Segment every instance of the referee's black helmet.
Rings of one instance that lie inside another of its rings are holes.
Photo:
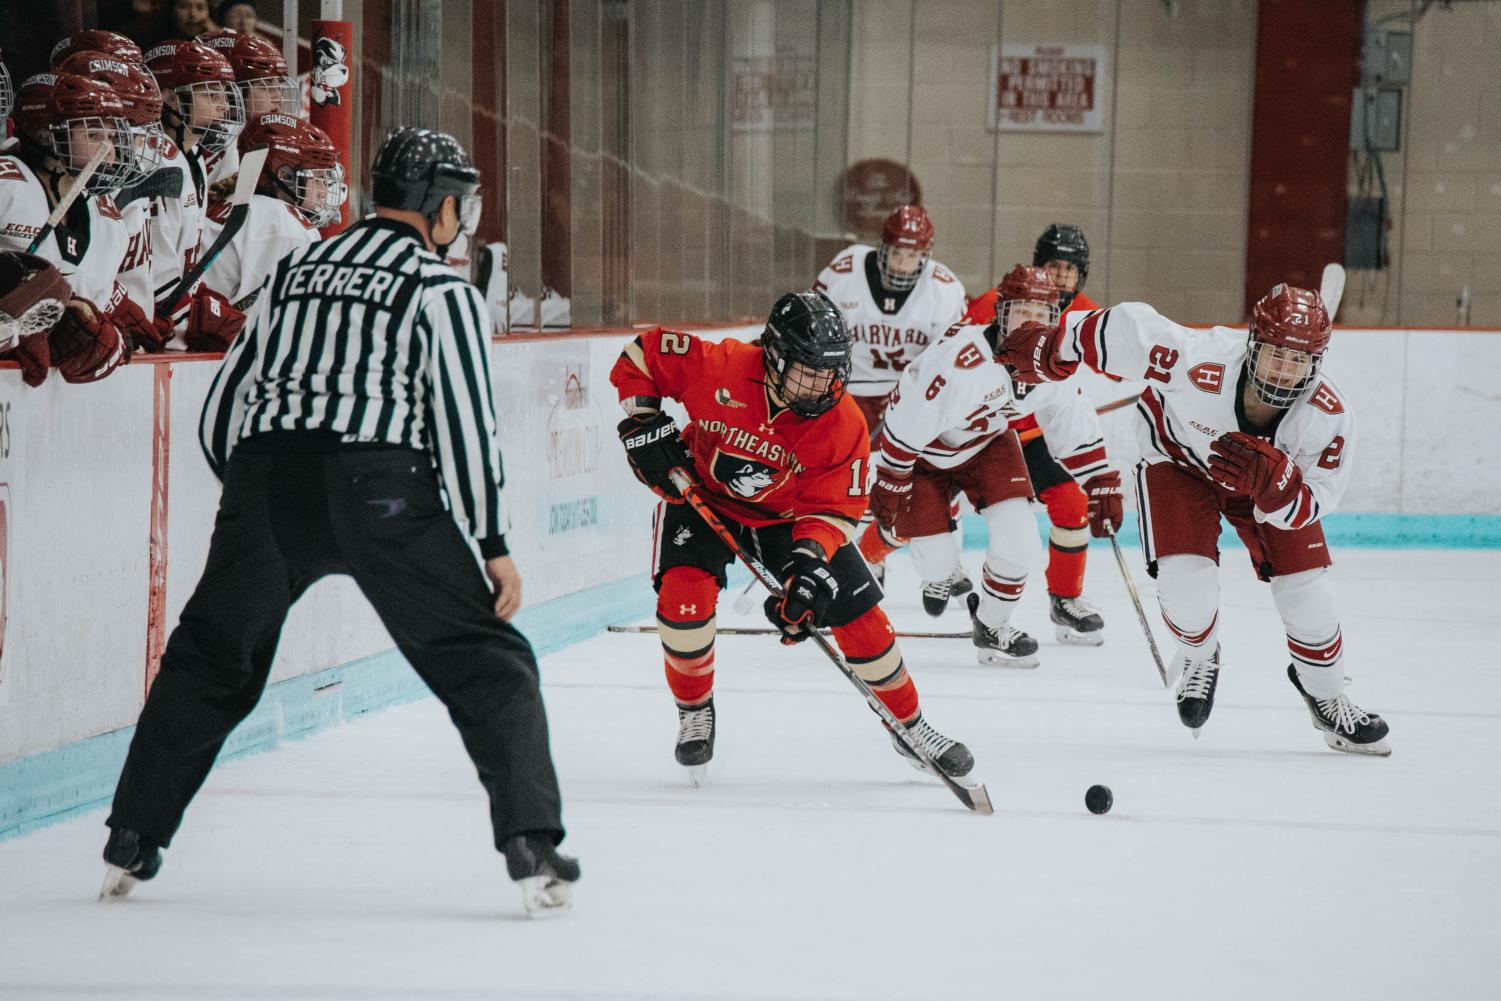
[[[382,142],[371,170],[374,202],[379,207],[418,212],[430,218],[440,209],[444,197],[453,196],[459,202],[476,193],[482,176],[463,146],[452,136],[446,133],[415,127],[401,127],[390,132]]]

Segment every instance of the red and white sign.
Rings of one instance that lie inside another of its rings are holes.
[[[729,93],[731,129],[735,132],[764,132],[782,128],[811,129],[815,126],[817,102],[817,74],[815,60],[811,55],[784,54],[771,57],[734,57]]]
[[[990,113],[990,128],[1003,131],[1035,131],[1095,133],[1103,131],[1103,84],[1108,72],[1108,58],[1103,45],[1007,43],[993,57],[994,98]]]

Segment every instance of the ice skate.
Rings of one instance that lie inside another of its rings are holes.
[[[675,751],[675,757],[678,763],[688,768],[690,780],[695,787],[701,786],[706,778],[708,764],[713,756],[715,732],[715,712],[712,698],[701,706],[690,708],[678,706],[679,729]]]
[[[556,917],[571,909],[571,887],[580,877],[580,866],[575,858],[559,854],[547,834],[523,833],[508,838],[501,848],[506,857],[508,874],[522,889],[523,905],[529,917],[538,918]]]
[[[950,597],[953,592],[953,577],[934,581],[924,581],[922,585],[922,604],[926,613],[934,617],[940,617],[946,609]]]
[[[957,564],[950,579],[952,597],[961,597],[973,591],[973,584],[961,562]]]
[[[1104,621],[1098,611],[1080,597],[1064,597],[1050,594],[1050,619],[1057,627],[1056,637],[1060,642],[1071,645],[1100,646],[1104,641],[1103,631]]]
[[[1308,694],[1302,686],[1294,665],[1288,664],[1288,677],[1303,698],[1310,712],[1314,727],[1323,733],[1326,745],[1335,750],[1350,753],[1389,757],[1391,751],[1387,738],[1389,726],[1379,715],[1362,710],[1346,697],[1343,693],[1335,698],[1319,699]]]
[[[1180,656],[1177,665],[1181,670],[1176,692],[1177,709],[1181,722],[1191,729],[1194,738],[1198,739],[1200,731],[1212,712],[1220,667],[1220,651],[1218,645],[1208,658],[1196,659]]]
[[[906,726],[907,734],[914,744],[923,750],[945,774],[954,779],[962,778],[970,772],[974,763],[973,755],[964,744],[946,737],[931,726],[921,715]],[[914,768],[927,773],[927,767],[903,745],[893,732],[890,738],[894,747]]]
[[[979,595],[971,593],[967,598],[972,627],[972,641],[977,650],[978,663],[1014,668],[1027,669],[1035,668],[1039,665],[1037,641],[1024,632],[1008,624],[996,630],[986,625],[978,618]]]
[[[119,900],[125,898],[138,882],[152,879],[160,871],[162,860],[159,847],[144,839],[135,831],[123,828],[111,828],[111,832],[103,853],[104,860],[107,864],[106,876],[99,895],[101,901]]]

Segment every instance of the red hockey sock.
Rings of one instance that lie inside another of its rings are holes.
[[[1046,576],[1049,594],[1063,597],[1077,597],[1082,594],[1088,550],[1088,503],[1086,495],[1077,483],[1071,482],[1053,485],[1042,492],[1039,499],[1046,505],[1052,526],[1049,537],[1049,557]]]
[[[894,541],[877,523],[873,522],[867,526],[858,543],[859,550],[867,562],[873,565],[882,563],[893,552],[902,547],[905,543],[901,541]]]
[[[673,567],[663,573],[658,595],[657,612],[659,634],[663,648],[666,676],[669,687],[679,705],[692,707],[708,701],[712,695],[714,663],[715,612],[719,587],[714,575],[695,567]]]
[[[833,636],[852,670],[865,681],[880,700],[901,723],[908,724],[919,715],[920,709],[917,691],[906,669],[890,623],[883,611],[877,606],[847,625],[833,628]]]

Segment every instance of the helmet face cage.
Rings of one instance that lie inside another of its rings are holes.
[[[302,108],[301,90],[296,81],[286,76],[269,76],[239,82],[237,86],[239,90],[246,120],[253,121],[264,114],[277,113],[293,117],[300,116]]]
[[[346,197],[343,168],[340,164],[329,168],[305,168],[296,170],[290,190],[278,179],[277,185],[292,196],[292,204],[301,212],[311,225],[321,228],[339,220],[341,207]]]
[[[198,142],[205,152],[218,152],[228,147],[243,129],[245,122],[244,105],[238,88],[227,81],[209,80],[182,85],[174,88],[178,103],[177,113],[181,116],[187,128],[200,134]],[[203,122],[195,111],[198,100],[211,100],[222,99],[226,106],[225,111]]]
[[[1017,315],[1018,325],[1023,322],[1041,322],[1049,326],[1056,326],[1060,317],[1060,308],[1057,303],[1023,299],[998,300],[996,320],[1003,337],[1012,332],[1013,307],[1020,306],[1032,307],[1028,312],[1037,313],[1046,311],[1046,319],[1034,315],[1024,316]]]
[[[1258,340],[1253,327],[1249,336],[1246,369],[1248,378],[1257,397],[1262,403],[1281,409],[1287,409],[1305,393],[1317,377],[1321,356]],[[1262,376],[1263,371],[1273,374],[1289,369],[1303,370],[1304,374],[1294,385],[1286,386]]]
[[[134,153],[139,176],[143,178],[152,174],[162,167],[165,159],[165,145],[167,139],[160,122],[130,125]]]
[[[11,78],[4,64],[0,62],[0,121],[8,117],[14,105],[15,96]]]
[[[851,355],[847,350],[841,359],[831,365],[828,360],[800,354],[794,358],[785,349],[783,335],[768,323],[762,338],[767,370],[772,379],[772,388],[792,412],[803,417],[816,417],[835,407],[845,394],[851,367]]]
[[[883,241],[879,246],[877,252],[877,263],[884,284],[893,291],[908,291],[916,285],[931,256],[931,250],[925,247],[921,252],[921,257],[917,268],[909,274],[899,274],[892,271],[889,265],[889,254],[892,247]]]
[[[49,127],[52,154],[70,176],[78,176],[102,142],[112,146],[112,154],[99,164],[85,189],[90,194],[113,191],[136,182],[145,176],[137,160],[134,134],[128,122],[121,117],[80,117],[53,123]]]

